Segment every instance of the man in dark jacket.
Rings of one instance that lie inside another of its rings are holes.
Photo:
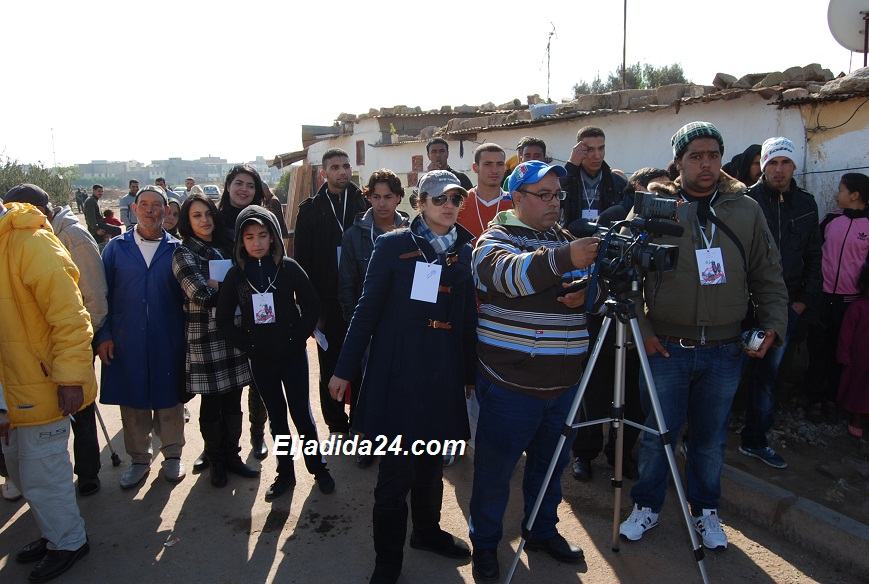
[[[624,190],[628,182],[617,174],[613,174],[610,168],[605,161],[605,134],[601,128],[594,126],[585,126],[577,132],[577,141],[565,166],[567,175],[561,179],[561,188],[567,192],[567,197],[562,203],[561,225],[569,229],[571,224],[578,219],[596,220],[599,214],[611,206],[622,203]]]
[[[92,195],[84,201],[84,213],[88,230],[100,247],[101,249],[108,240],[122,232],[121,228],[116,226],[105,223],[102,214],[100,213],[99,200],[103,195],[104,191],[104,186],[95,183],[92,188]]]
[[[459,179],[461,186],[467,190],[471,189],[473,185],[467,175],[451,168],[448,163],[449,149],[447,141],[442,138],[434,138],[427,143],[426,147],[427,153],[430,163],[428,167],[428,171],[441,170],[446,170],[453,174]]]
[[[330,432],[348,433],[350,426],[350,421],[342,405],[330,397],[328,383],[333,374],[347,330],[338,295],[339,287],[338,269],[343,232],[352,225],[357,214],[369,208],[358,187],[351,182],[352,170],[347,152],[336,148],[324,153],[320,172],[325,181],[318,193],[300,204],[295,230],[294,245],[294,258],[307,273],[321,301],[321,314],[317,328],[325,337],[327,345],[325,349],[318,338],[318,357],[320,372],[320,399],[323,416]]]
[[[793,178],[796,167],[795,147],[792,141],[783,137],[769,138],[763,143],[760,158],[762,178],[746,193],[760,205],[781,256],[782,273],[788,292],[788,327],[782,346],[771,347],[763,358],[750,360],[745,374],[747,397],[745,427],[741,433],[740,453],[757,458],[775,468],[787,468],[787,462],[768,445],[766,434],[773,424],[774,388],[777,372],[791,337],[808,304],[818,291],[821,280],[821,250],[818,207],[813,195],[799,188]]]

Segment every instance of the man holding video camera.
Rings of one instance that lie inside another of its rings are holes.
[[[781,276],[780,257],[758,204],[744,194],[744,185],[721,171],[724,140],[716,127],[709,122],[692,122],[680,128],[671,139],[675,162],[681,175],[672,183],[652,183],[649,188],[658,194],[698,205],[696,218],[685,225],[681,237],[661,236],[659,243],[679,245],[679,258],[675,270],[648,274],[636,300],[638,321],[666,427],[674,437],[690,419],[686,469],[687,496],[696,528],[707,548],[727,547],[727,536],[720,525],[718,510],[721,493],[720,479],[726,442],[727,422],[740,377],[743,349],[752,357],[762,358],[773,343],[780,345],[787,328],[787,290]],[[638,541],[646,531],[656,526],[669,480],[669,467],[660,437],[644,432],[639,451],[639,479],[630,492],[635,506],[629,518],[620,525],[620,533],[629,540]],[[741,343],[742,325],[750,300],[765,335],[759,347],[752,352]],[[641,391],[647,427],[658,428],[647,392]]]

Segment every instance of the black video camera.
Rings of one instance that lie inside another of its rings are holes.
[[[650,192],[635,192],[634,219],[613,222],[610,228],[600,224],[588,223],[582,227],[583,233],[600,237],[601,242],[590,280],[591,289],[595,288],[599,278],[607,282],[611,295],[631,291],[633,282],[639,282],[640,278],[647,273],[672,271],[676,268],[678,257],[678,246],[651,243],[650,238],[657,235],[681,236],[685,228],[663,220],[670,220],[688,224],[696,218],[696,203],[689,204],[677,199],[659,197]],[[619,232],[624,228],[628,228],[631,234],[625,235]],[[587,310],[591,310],[591,304],[587,303]]]

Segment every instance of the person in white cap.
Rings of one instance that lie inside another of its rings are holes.
[[[781,255],[782,274],[788,290],[788,323],[787,332],[782,345],[770,347],[763,358],[751,359],[744,374],[748,398],[746,406],[745,426],[741,433],[740,453],[759,459],[771,467],[784,469],[788,463],[768,445],[766,434],[773,424],[774,390],[777,373],[788,344],[809,302],[818,293],[821,281],[821,249],[818,207],[813,195],[800,188],[793,177],[797,167],[796,150],[792,141],[783,136],[766,139],[761,148],[761,179],[746,193],[759,204]]]

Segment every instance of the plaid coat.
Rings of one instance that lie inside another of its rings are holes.
[[[172,260],[173,272],[180,284],[185,296],[184,309],[186,320],[185,328],[187,343],[186,362],[186,389],[188,393],[205,394],[221,394],[250,384],[252,380],[247,357],[219,335],[213,313],[219,295],[218,290],[207,285],[209,260],[230,259],[230,250],[217,251],[199,239],[190,237],[184,239],[182,245],[175,250]]]

